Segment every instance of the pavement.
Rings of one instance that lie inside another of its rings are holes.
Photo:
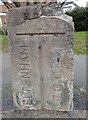
[[[74,90],[73,107],[73,111],[66,112],[62,112],[46,110],[36,110],[38,111],[22,110],[14,109],[12,97],[12,84],[11,79],[10,62],[10,57],[9,53],[5,53],[1,54],[0,52],[0,57],[2,56],[2,59],[0,58],[0,92],[1,90],[0,95],[2,92],[2,97],[0,97],[2,100],[1,102],[0,100],[0,110],[2,113],[2,117],[5,118],[86,118],[86,56],[79,55],[74,55]],[[1,89],[2,87],[2,91]],[[1,117],[1,113],[0,115]]]

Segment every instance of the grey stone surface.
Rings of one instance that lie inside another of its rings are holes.
[[[21,15],[18,21],[18,16],[14,16],[13,13],[18,11],[16,10],[18,9],[13,9],[7,13],[7,23],[11,49],[11,66],[13,85],[13,98],[15,106],[20,108],[21,109],[46,109],[62,111],[67,111],[72,110],[73,102],[73,55],[72,51],[73,39],[73,26],[67,22],[60,18],[56,16],[42,16],[38,18],[34,19],[28,19],[24,22],[22,22],[23,16],[24,16],[23,12],[25,8],[19,8],[20,12],[22,13],[18,12],[17,14]],[[28,14],[28,16],[27,17],[31,14]]]
[[[2,114],[2,118],[71,118],[69,119],[74,118],[80,118],[78,120],[81,118],[87,118],[86,115],[86,111],[77,111],[79,110],[68,112],[61,112],[49,110],[43,110],[45,111],[39,110],[34,111],[36,110],[32,111],[34,110],[29,111],[31,110],[14,110],[16,111],[12,110],[10,111],[3,111]]]
[[[13,109],[12,94],[12,83],[10,75],[11,75],[10,66],[10,57],[9,53],[4,53],[2,54],[2,58],[3,64],[2,62],[2,67],[0,65],[0,70],[2,69],[2,81],[3,85],[2,88],[4,92],[2,94],[2,102],[3,104],[1,105],[3,110],[2,113],[3,111],[2,117],[4,118],[19,117],[19,116],[23,118],[25,114],[26,117],[28,118],[32,117],[34,118],[42,116],[42,117],[46,116],[44,117],[50,117],[50,119],[52,114],[53,118],[57,118],[55,117],[61,118],[59,117],[65,118],[69,116],[72,118],[85,118],[86,114],[86,95],[79,90],[81,89],[77,90],[75,88],[74,93],[73,105],[74,110],[66,113],[64,112],[51,111],[51,112],[46,111],[47,115],[44,113],[46,112],[42,113],[44,112],[35,111],[35,115],[33,112],[33,110],[31,114],[30,113],[29,115],[30,111],[29,112],[25,110],[25,112],[26,113],[22,112],[18,110],[14,112],[13,110],[14,108]],[[83,80],[85,84],[84,78],[85,79],[84,75],[83,77],[83,78],[82,82],[81,80],[79,85],[79,82],[80,78],[82,74],[85,74],[86,71],[82,71],[81,73],[79,72],[80,75],[78,79],[78,77],[76,77],[78,72],[77,66],[79,65],[79,69],[81,69],[81,66],[84,70],[85,58],[85,56],[81,56],[81,60],[80,58],[80,55],[74,55],[74,66],[75,64],[74,75],[76,80],[74,81],[76,81],[74,86],[78,86],[78,88],[83,87],[84,89],[84,86],[81,86],[81,83],[83,83]],[[1,60],[0,58],[0,62],[1,64]],[[79,59],[79,61],[77,60],[75,59]],[[21,116],[19,115],[20,113],[21,115]],[[79,62],[82,61],[84,62]],[[78,64],[81,63],[80,65]],[[0,115],[1,117],[1,112]],[[1,82],[1,78],[0,80]],[[8,96],[7,94],[8,92]]]
[[[16,8],[14,8],[10,10],[7,11],[9,11],[9,15],[7,12],[8,15],[7,16],[7,21],[8,25],[11,25],[9,26],[14,25],[12,26],[17,25],[24,23],[27,19],[28,20],[40,17],[42,13],[42,11],[41,6],[37,5],[36,6],[32,5],[33,6],[27,6],[29,7],[25,6],[27,7],[21,7],[21,10],[19,7],[15,9]],[[15,16],[17,17],[14,17]]]
[[[67,112],[61,112],[50,110],[35,110],[37,111],[33,110],[14,110],[16,111],[13,110],[11,111],[5,111],[2,113],[2,117],[5,118],[71,118]]]
[[[51,4],[47,4],[47,5],[42,7],[42,15],[51,16],[60,16],[58,17],[66,21],[72,25],[73,25],[74,28],[74,26],[73,21],[71,16],[66,15],[63,11],[63,8],[60,8],[58,3],[56,2],[52,2]]]

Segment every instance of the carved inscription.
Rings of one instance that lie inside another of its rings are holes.
[[[37,76],[38,71],[37,73],[36,70],[33,70],[33,65],[35,68],[35,66],[32,60],[31,61],[30,50],[33,53],[34,51],[33,52],[34,48],[32,51],[30,49],[30,44],[27,45],[26,43],[24,44],[21,43],[21,45],[18,45],[19,51],[18,49],[19,53],[18,51],[19,63],[19,71],[20,75],[19,73],[20,88],[18,92],[16,94],[17,97],[16,98],[17,103],[23,108],[35,109],[37,108],[39,109],[41,105],[40,100],[40,88],[37,86],[34,85],[37,84],[39,85],[39,77],[40,76],[36,77],[36,82],[35,80],[34,82],[35,78],[36,75]]]
[[[28,46],[24,45],[25,46],[21,45],[17,47],[21,48],[20,49],[19,55],[21,63],[20,61],[20,65],[21,71],[20,79],[29,79],[30,77],[30,71],[29,66],[30,62],[29,59]]]
[[[29,101],[33,100],[32,99],[32,91],[31,87],[30,74],[30,66],[29,68],[30,64],[29,57],[28,48],[30,48],[26,45],[21,45],[17,46],[19,47],[19,52],[20,66],[20,80],[24,82],[27,86],[26,87],[29,87],[27,88],[26,89],[25,86],[22,88],[22,91],[19,95],[20,98],[18,98],[22,101],[20,101],[21,105],[29,105],[27,104],[31,105],[33,103]]]

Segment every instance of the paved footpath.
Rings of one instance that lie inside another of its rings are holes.
[[[2,106],[3,114],[2,112],[2,117],[9,118],[19,118],[17,117],[22,118],[51,118],[49,117],[54,118],[85,118],[86,116],[86,110],[85,112],[86,106],[86,81],[85,77],[86,79],[86,75],[85,72],[86,74],[85,66],[86,68],[85,59],[86,61],[85,56],[76,56],[75,54],[74,59],[74,74],[75,72],[74,81],[74,100],[73,98],[74,107],[73,105],[74,110],[70,112],[62,112],[54,111],[44,110],[46,111],[39,110],[35,111],[23,110],[24,111],[17,110],[13,110],[12,92],[12,90],[11,76],[10,69],[10,58],[9,53],[3,53],[2,55],[2,59],[0,59],[0,76],[2,75],[2,80],[1,77],[0,78],[0,93],[1,91],[1,87],[2,89],[2,103],[0,100],[0,106],[1,106]],[[1,52],[0,54],[0,58],[1,58]],[[1,107],[0,108],[0,112],[1,111]],[[1,117],[1,113],[0,115]],[[79,61],[80,60],[82,61]],[[82,65],[84,66],[81,66]],[[2,74],[1,73],[2,71]]]

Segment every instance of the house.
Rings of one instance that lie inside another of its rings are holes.
[[[66,2],[64,6],[63,7],[64,12],[73,10],[75,8],[79,7],[75,2],[71,1],[72,2]]]
[[[14,7],[16,6],[12,3],[10,3],[8,7],[8,5],[3,5],[5,4],[0,5],[0,27],[6,24],[6,14],[8,10],[9,9],[13,7]]]
[[[6,24],[6,13],[0,13],[0,27],[2,27],[2,25]]]
[[[88,7],[88,0],[86,3],[86,7]]]
[[[16,7],[14,3],[7,3],[5,2],[4,4],[0,5],[0,26],[2,26],[6,24],[6,14],[9,8],[10,9]],[[78,7],[78,5],[72,2],[66,2],[64,8],[63,6],[64,10],[63,8],[64,12],[68,10],[72,10],[74,7]],[[23,0],[25,2],[22,2],[22,0],[20,0],[18,1],[21,1],[20,3],[21,6],[26,6],[27,5],[27,1],[26,3],[27,0]],[[53,1],[53,0],[48,0],[48,1],[48,2]],[[32,2],[33,2],[33,0],[29,0]],[[47,1],[47,0],[42,0],[43,1]],[[58,0],[55,0],[56,1],[58,2]],[[69,6],[69,4],[70,4],[70,5]]]

